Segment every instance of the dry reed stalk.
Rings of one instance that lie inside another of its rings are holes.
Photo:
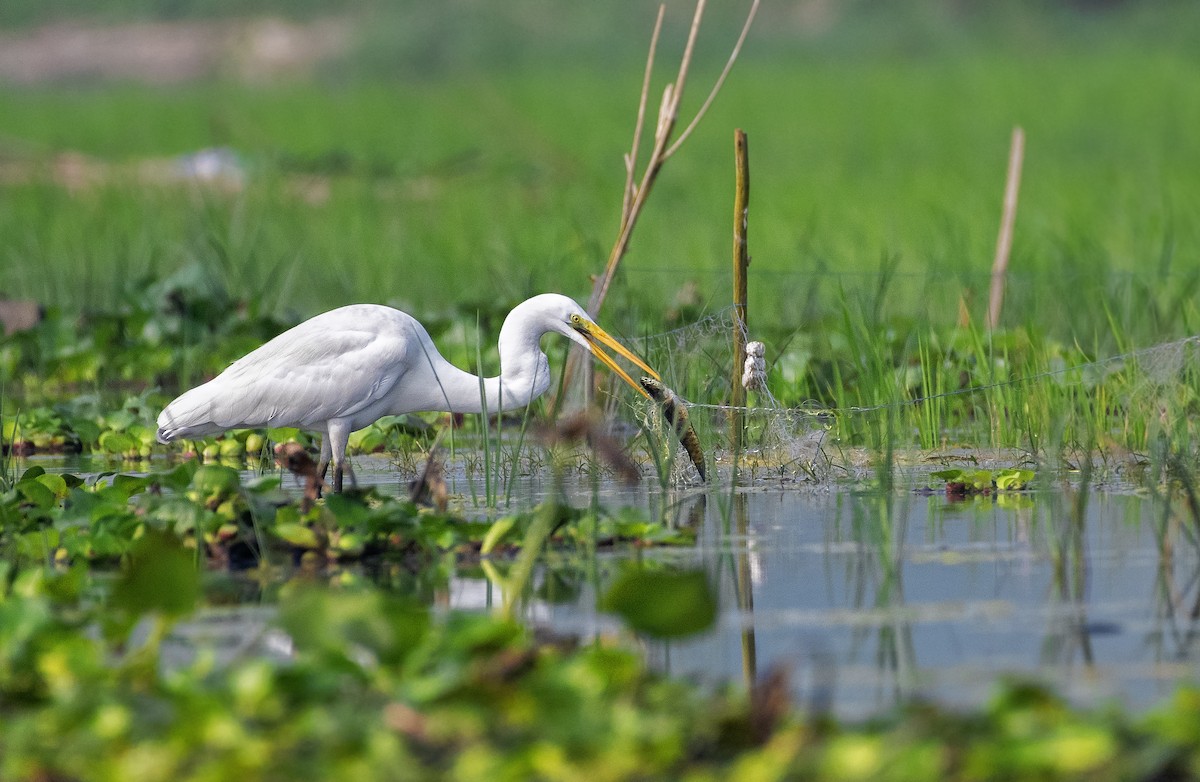
[[[993,330],[998,326],[1004,295],[1004,291],[1011,248],[1023,160],[1024,134],[1022,128],[1018,126],[1013,129],[1011,142],[1002,217],[992,271],[987,318],[987,330]]]
[[[761,1],[753,0],[742,29],[727,61],[706,99],[683,131],[672,141],[685,84],[705,6],[705,0],[698,0],[675,81],[665,86],[654,130],[654,143],[640,178],[637,174],[637,163],[644,129],[653,68],[665,13],[665,5],[660,5],[650,41],[638,106],[636,123],[629,152],[623,156],[626,174],[622,195],[622,207],[617,236],[603,271],[595,280],[586,310],[595,318],[605,299],[620,262],[626,253],[634,227],[663,165],[690,135],[711,105],[738,57]],[[571,350],[563,375],[562,392],[554,400],[554,410],[558,410],[574,385],[576,378],[583,377],[586,383],[583,393],[585,406],[591,403],[591,364],[584,361],[581,350]]]
[[[737,41],[726,64],[706,99],[684,130],[673,141],[672,136],[677,124],[679,109],[706,1],[698,0],[675,81],[665,86],[654,131],[654,143],[639,182],[636,173],[636,165],[644,124],[654,60],[666,6],[660,6],[650,44],[639,102],[636,125],[630,151],[625,155],[626,179],[622,199],[622,210],[618,234],[603,272],[596,281],[588,305],[589,312],[594,318],[601,307],[620,261],[627,251],[633,229],[662,166],[679,148],[699,123],[718,93],[738,56],[761,1],[754,0]]]

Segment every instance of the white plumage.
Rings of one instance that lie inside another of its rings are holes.
[[[653,370],[594,323],[574,300],[557,294],[542,294],[517,305],[505,319],[499,336],[500,376],[484,379],[482,396],[479,378],[452,365],[440,355],[424,327],[410,315],[390,307],[367,304],[350,305],[315,316],[276,337],[235,362],[214,379],[186,392],[170,403],[158,417],[158,440],[163,443],[218,433],[233,428],[294,427],[323,434],[320,472],[334,464],[334,490],[341,489],[348,435],[384,416],[422,411],[479,412],[498,412],[526,406],[550,387],[549,363],[539,344],[543,333],[560,333],[588,349],[640,393],[646,394],[599,346],[607,346],[656,378]]]

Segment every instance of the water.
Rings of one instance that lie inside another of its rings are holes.
[[[1134,496],[1093,495],[1079,536],[1067,516],[1053,509],[1062,495],[1033,495],[1026,507],[1006,508],[989,502],[949,508],[942,497],[876,497],[841,494],[818,496],[763,490],[741,495],[735,509],[745,515],[745,534],[707,539],[696,555],[719,586],[724,609],[718,631],[691,642],[653,647],[652,656],[671,672],[712,679],[714,674],[732,677],[779,666],[791,671],[800,695],[815,706],[830,705],[838,714],[859,716],[884,710],[914,696],[967,705],[982,702],[1002,675],[1036,676],[1079,701],[1092,702],[1114,697],[1135,708],[1147,706],[1195,673],[1196,651],[1191,606],[1180,599],[1197,575],[1195,550],[1179,551],[1173,561],[1162,558],[1145,499]]]
[[[1042,680],[1080,704],[1095,705],[1114,700],[1134,709],[1145,709],[1169,694],[1182,681],[1197,681],[1200,556],[1178,515],[1164,524],[1162,510],[1150,496],[1126,489],[1087,492],[1080,525],[1074,504],[1079,498],[1068,484],[1007,497],[985,497],[951,504],[945,496],[914,493],[926,480],[910,474],[907,486],[887,495],[845,488],[751,488],[737,493],[692,491],[669,497],[669,512],[680,523],[699,524],[694,548],[653,550],[639,554],[704,568],[718,592],[722,612],[715,630],[685,642],[640,641],[651,663],[664,671],[714,684],[747,680],[779,666],[788,671],[799,701],[849,718],[875,714],[916,698],[966,706],[984,703],[1003,677]],[[573,602],[531,606],[530,620],[586,636],[620,632],[616,621],[594,611],[597,588],[585,582]],[[633,492],[603,485],[598,500],[609,509],[625,504],[656,509],[663,501],[643,488]],[[452,604],[482,608],[487,587],[478,582],[452,585]],[[576,500],[586,504],[588,487],[579,485]]]
[[[573,502],[583,506],[594,500],[611,511],[628,505],[696,528],[696,546],[642,550],[636,554],[705,570],[722,607],[716,628],[697,638],[674,642],[634,639],[655,668],[715,685],[751,679],[775,668],[786,669],[800,703],[852,718],[876,714],[916,697],[963,706],[984,703],[1002,677],[1030,678],[1045,682],[1082,705],[1116,700],[1133,709],[1147,708],[1167,695],[1182,681],[1197,681],[1200,559],[1183,506],[1165,512],[1160,500],[1125,488],[1077,494],[1068,482],[1013,496],[951,503],[943,496],[914,493],[925,481],[921,473],[900,477],[904,485],[888,494],[845,486],[757,486],[736,492],[686,489],[665,494],[644,482],[634,489],[577,476],[565,486]],[[596,594],[629,552],[604,554],[595,567],[568,568],[554,575],[569,582],[565,602],[534,601],[525,609],[528,621],[585,637],[627,634],[615,619],[595,611]],[[261,636],[269,611],[214,612],[176,634],[183,647],[205,638]],[[500,603],[499,586],[465,575],[452,578],[438,604],[476,610]],[[358,480],[398,492],[403,481],[386,459],[359,459]],[[553,491],[549,480],[524,477],[514,493],[521,508]],[[470,497],[482,494],[482,483],[451,475],[452,489]]]

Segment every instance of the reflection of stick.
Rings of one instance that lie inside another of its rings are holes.
[[[1024,137],[1023,130],[1018,126],[1013,129],[1007,175],[1002,220],[998,236],[992,274],[987,317],[987,328],[991,330],[997,327],[1003,302],[1005,281],[1011,248],[1014,222],[1017,205],[1023,157]]]
[[[750,564],[750,539],[748,533],[747,499],[745,494],[735,494],[734,499],[734,514],[738,536],[741,542],[737,549],[735,589],[738,609],[742,612],[743,629],[741,635],[743,675],[746,688],[753,692],[757,674],[757,660],[754,622],[753,582]]]

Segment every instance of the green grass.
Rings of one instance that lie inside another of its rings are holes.
[[[837,407],[881,405],[1023,377],[1184,336],[1196,331],[1200,244],[1200,150],[1189,141],[1200,120],[1197,56],[1186,31],[1200,28],[1200,15],[1191,4],[1084,14],[1030,5],[970,13],[923,2],[900,12],[854,4],[821,33],[768,9],[714,109],[659,180],[601,322],[627,337],[659,331],[723,307],[729,298],[733,127],[748,130],[752,171],[750,305],[751,336],[767,340],[777,396],[790,405],[810,398]],[[0,159],[45,173],[59,154],[80,152],[108,165],[105,183],[73,191],[40,178],[0,184],[0,256],[6,296],[35,298],[62,312],[121,312],[146,306],[148,283],[199,265],[222,296],[286,323],[353,300],[401,305],[425,321],[460,366],[476,365],[474,323],[481,326],[485,370],[495,368],[491,340],[507,307],[531,293],[553,289],[584,299],[612,241],[648,19],[518,6],[448,26],[431,11],[367,8],[376,24],[352,54],[305,80],[268,86],[209,81],[164,89],[124,83],[0,88]],[[1098,405],[1082,390],[1041,382],[921,407],[898,429],[926,446],[963,437],[986,444],[1033,444],[1057,426],[1081,443],[1118,428],[1131,446],[1145,448],[1153,426],[1120,417],[1125,405]],[[957,324],[960,298],[980,322],[997,228],[1009,134],[1015,123],[1026,128],[1027,148],[1003,332],[993,338]],[[137,165],[219,145],[236,150],[248,173],[249,187],[235,195],[137,180]],[[651,357],[689,399],[720,402],[724,353],[707,345]],[[144,381],[180,385],[242,352],[246,340],[190,338],[209,363],[162,361]],[[735,12],[723,7],[708,21],[687,104],[695,105],[725,53]],[[425,70],[404,64],[414,41],[397,38],[390,61],[382,40],[396,28],[438,31],[438,61]],[[688,10],[673,3],[664,51],[677,47]],[[176,9],[185,19],[220,13],[220,4],[193,3]],[[843,420],[843,436],[866,443],[872,423]],[[667,312],[690,285],[697,294],[673,321]],[[495,45],[471,48],[491,23]]]
[[[1200,186],[1188,173],[1200,167],[1190,133],[1200,122],[1200,97],[1191,50],[1165,45],[1148,51],[1128,45],[1115,21],[1109,37],[1056,50],[981,42],[977,53],[946,44],[932,54],[892,60],[843,54],[827,63],[798,43],[794,55],[776,44],[740,65],[705,124],[667,169],[635,238],[621,297],[650,310],[691,277],[714,302],[726,300],[733,127],[745,127],[751,144],[752,310],[764,324],[802,325],[790,305],[809,285],[822,286],[828,312],[832,285],[862,289],[883,255],[900,259],[887,313],[949,321],[959,293],[970,286],[981,301],[996,230],[1009,131],[1018,122],[1027,129],[1028,146],[1006,322],[1024,324],[1034,313],[1067,337],[1095,337],[1094,323],[1079,324],[1076,315],[1097,309],[1085,301],[1077,311],[1045,306],[1056,284],[1102,291],[1117,275],[1157,266],[1160,258],[1190,259],[1200,252],[1200,230],[1189,217],[1200,204]],[[349,300],[386,298],[425,312],[501,292],[513,299],[547,287],[581,295],[614,236],[623,150],[632,124],[641,56],[627,43],[609,69],[536,63],[487,76],[467,72],[419,82],[368,78],[266,88],[216,84],[159,90],[132,86],[3,91],[0,137],[24,156],[75,150],[120,162],[180,154],[217,144],[241,151],[259,182],[241,199],[210,198],[201,210],[187,195],[129,186],[72,198],[37,187],[7,188],[1,221],[9,295],[32,295],[74,307],[113,301],[94,281],[108,270],[172,269],[188,254],[213,260],[212,239],[227,244],[234,283],[265,286],[258,277],[279,263],[290,273],[286,299],[305,314]],[[316,208],[289,194],[288,171],[338,169],[328,202]],[[460,271],[466,284],[446,285],[447,264]],[[702,72],[693,76],[694,105],[705,83]]]

